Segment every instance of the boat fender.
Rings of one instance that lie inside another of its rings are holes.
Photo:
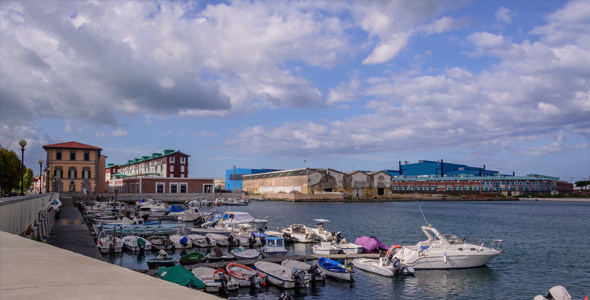
[[[215,275],[220,272],[224,275],[226,274],[224,270],[222,268],[218,268],[214,273],[214,275]]]
[[[447,261],[446,249],[443,253],[443,260],[446,265]]]

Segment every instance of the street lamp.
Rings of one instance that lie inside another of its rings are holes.
[[[42,175],[43,177],[42,170],[42,165],[44,161],[40,159],[38,162],[39,162],[40,169],[39,182],[39,194],[42,194]]]
[[[28,143],[24,140],[19,141],[19,143],[21,147],[22,154],[21,155],[21,195],[24,195],[24,155],[25,147],[27,144]]]

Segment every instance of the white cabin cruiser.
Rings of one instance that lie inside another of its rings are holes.
[[[314,233],[311,229],[304,225],[300,224],[294,224],[283,230],[283,234],[287,234],[292,237],[298,242],[303,243],[308,243],[315,242],[319,240],[319,238],[316,233]]]
[[[447,234],[441,235],[435,228],[428,226],[422,226],[421,228],[428,238],[412,246],[403,246],[395,253],[394,258],[398,258],[403,266],[411,267],[415,269],[446,269],[469,268],[484,266],[495,257],[499,254],[503,252],[500,248],[503,240],[490,240],[487,248],[482,241],[477,244],[467,243],[455,235]]]
[[[269,220],[263,219],[259,219],[255,218],[246,212],[230,211],[226,211],[222,216],[218,224],[223,225],[228,225],[234,227],[240,224],[249,224],[255,230],[264,230]]]

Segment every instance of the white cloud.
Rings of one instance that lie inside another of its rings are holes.
[[[503,7],[502,7],[498,9],[495,14],[496,20],[501,23],[508,24],[510,24],[512,20],[513,13],[510,9]]]
[[[326,104],[331,105],[338,103],[345,102],[355,102],[360,100],[360,96],[359,94],[361,86],[358,72],[352,76],[348,82],[344,82],[340,84],[334,89],[329,89],[329,93]]]
[[[126,130],[120,129],[116,129],[112,131],[112,136],[117,137],[127,136],[128,134]]]

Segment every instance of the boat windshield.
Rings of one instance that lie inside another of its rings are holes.
[[[458,237],[458,236],[450,234],[444,234],[443,237],[451,244],[460,244],[464,242]]]
[[[284,247],[284,240],[276,240],[276,246],[279,247]]]

